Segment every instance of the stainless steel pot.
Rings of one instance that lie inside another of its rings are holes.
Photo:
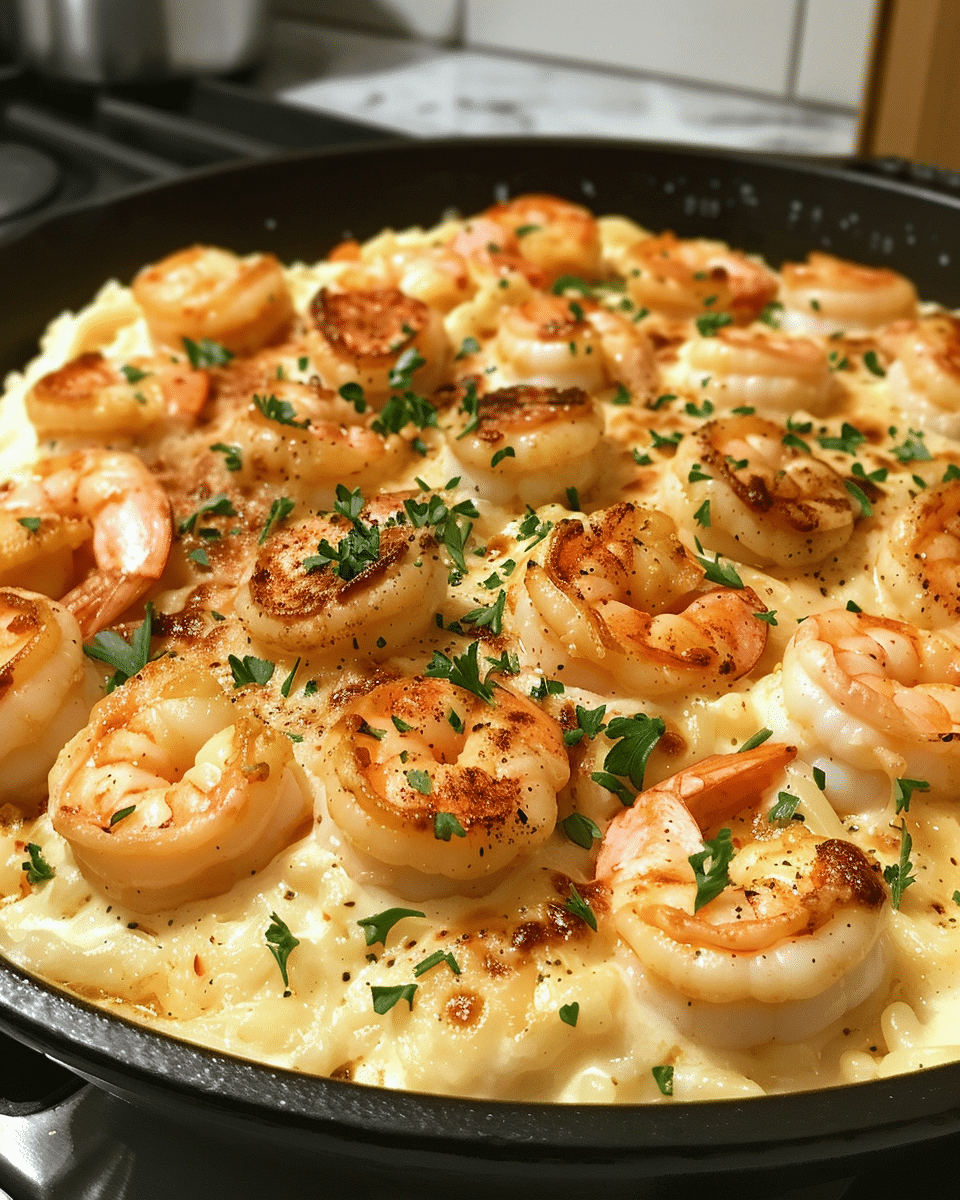
[[[106,83],[232,71],[255,62],[264,45],[267,0],[17,0],[18,31],[23,60],[42,72],[62,78],[91,83]]]

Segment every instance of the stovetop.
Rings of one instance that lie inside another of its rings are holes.
[[[236,78],[99,89],[50,83],[13,66],[0,66],[0,242],[15,238],[40,221],[80,203],[95,203],[126,190],[231,160],[271,157],[289,151],[398,138],[396,133],[377,126],[274,101]],[[236,1145],[215,1145],[209,1132],[188,1128],[114,1098],[49,1059],[0,1034],[0,1200],[249,1200],[319,1194],[383,1200],[384,1188],[337,1171],[335,1178],[306,1177],[303,1166]],[[955,1181],[960,1151],[941,1147],[935,1152],[905,1155],[903,1186],[945,1193]],[[892,1193],[889,1175],[882,1178],[845,1178],[779,1193],[779,1200],[866,1200]],[[938,188],[960,198],[959,175],[893,160],[842,160],[846,166]]]

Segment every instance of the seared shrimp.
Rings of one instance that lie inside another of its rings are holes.
[[[254,395],[242,415],[232,420],[225,436],[240,446],[243,476],[251,480],[298,481],[302,484],[370,483],[399,468],[400,461],[409,451],[409,442],[397,433],[382,435],[371,427],[373,414],[360,415],[340,398],[305,385],[286,383],[273,388],[269,394]]]
[[[948,313],[937,313],[890,328],[886,338],[897,355],[888,369],[887,378],[892,395],[920,426],[953,438],[960,438],[960,319]]]
[[[46,797],[47,774],[63,744],[85,724],[89,711],[101,694],[99,672],[83,654],[80,628],[70,610],[40,594],[3,586],[0,590],[0,800],[28,807]]]
[[[266,726],[243,696],[228,697],[209,673],[172,658],[160,658],[98,703],[87,724],[63,749],[50,775],[50,811],[54,828],[69,842],[82,871],[112,898],[139,912],[153,912],[225,892],[238,880],[266,866],[274,856],[309,829],[312,819],[312,800],[288,738]]]
[[[136,456],[121,452],[89,449],[39,460],[28,474],[6,485],[0,504],[6,515],[36,538],[36,553],[42,560],[50,547],[42,534],[51,518],[55,529],[61,521],[82,522],[92,541],[95,568],[83,581],[59,598],[76,616],[85,637],[115,622],[161,576],[167,561],[172,536],[169,500],[162,486]],[[19,535],[12,559],[2,563],[5,582],[39,585],[33,573],[29,542]],[[56,538],[59,550],[70,544],[74,524]],[[35,536],[28,527],[35,522]]]
[[[326,781],[328,812],[353,848],[381,863],[464,882],[491,875],[541,845],[552,834],[557,816],[557,792],[568,782],[569,766],[559,724],[528,700],[503,687],[496,690],[492,704],[445,680],[419,677],[382,685],[349,704],[334,731]]]
[[[41,378],[31,388],[24,399],[28,416],[40,437],[134,434],[169,418],[191,423],[203,407],[209,390],[209,380],[205,371],[193,370],[181,364],[150,360],[136,360],[124,365],[126,372],[116,369],[100,352],[88,352]]]
[[[820,562],[839,551],[853,535],[857,507],[840,475],[828,464],[783,442],[784,430],[778,423],[755,416],[728,416],[709,421],[683,439],[672,465],[682,487],[691,516],[709,500],[709,517],[699,534],[704,544],[719,553],[754,566],[800,566]]]
[[[544,634],[562,648],[561,653],[611,674],[620,685],[642,695],[681,689],[710,690],[726,688],[750,671],[763,654],[768,627],[755,615],[765,610],[750,588],[715,587],[705,580],[703,569],[691,558],[677,538],[673,522],[666,514],[621,502],[588,518],[561,521],[549,538],[541,563],[528,562],[523,584],[529,604],[520,599],[518,610],[523,639],[532,645]]]
[[[597,220],[586,208],[551,195],[531,193],[518,196],[507,202],[487,209],[483,215],[510,233],[519,243],[523,256],[542,270],[548,284],[567,274],[590,280],[596,279],[602,271],[602,249]]]
[[[820,252],[811,252],[805,263],[784,263],[781,269],[781,284],[779,298],[784,307],[781,323],[788,332],[815,334],[829,334],[839,329],[848,332],[865,332],[902,318],[914,317],[917,306],[917,296],[912,284],[902,276],[888,269],[867,267]]]
[[[786,336],[760,330],[729,327],[719,330],[718,335],[692,340],[685,350],[684,359],[688,374],[687,384],[716,403],[730,407],[748,405],[770,414],[791,414],[800,409],[816,414],[824,411],[830,397],[833,380],[826,350],[811,339]]]
[[[159,346],[183,350],[183,339],[215,341],[235,354],[249,354],[272,342],[281,340],[291,325],[294,314],[292,301],[280,263],[272,254],[253,254],[243,258],[223,249],[197,245],[175,253],[142,270],[132,283],[133,294],[143,313],[153,341]]]
[[[935,629],[955,625],[960,619],[960,481],[953,480],[924,491],[902,509],[887,533],[878,556],[878,575],[884,591],[893,602],[897,610],[922,628]]]
[[[954,795],[960,783],[960,643],[954,633],[921,631],[907,622],[838,609],[808,616],[795,632],[784,654],[782,676],[783,696],[791,738],[795,733],[804,758],[825,772],[828,798],[844,812],[881,807],[889,800],[892,779],[907,778],[928,781],[933,794]]]
[[[345,518],[332,514],[290,524],[272,535],[260,549],[250,577],[240,588],[234,606],[249,634],[260,643],[292,652],[315,654],[345,649],[349,653],[388,656],[434,623],[434,616],[446,591],[446,569],[440,560],[436,542],[426,531],[418,531],[405,524],[389,525],[361,522],[360,536],[365,548],[351,565],[345,548],[358,541],[357,529]],[[345,558],[341,563],[317,553],[324,542]],[[309,561],[323,556],[323,565]]]
[[[658,236],[642,239],[624,253],[621,266],[626,277],[628,293],[637,305],[671,317],[683,318],[712,313],[728,313],[738,323],[746,323],[758,316],[765,306],[774,299],[777,291],[776,277],[762,264],[720,242],[677,239],[673,233],[666,232]]]
[[[505,226],[487,217],[481,216],[469,221],[447,244],[450,251],[459,255],[466,263],[472,282],[477,285],[523,280],[535,287],[543,287],[547,281],[542,269],[521,253],[518,237]]]
[[[572,301],[543,292],[508,309],[501,320],[494,349],[495,356],[505,378],[511,383],[553,386],[579,387],[592,393],[619,382],[638,397],[646,396],[654,387],[656,370],[652,349],[645,335],[632,323],[590,301]]]
[[[563,493],[564,488],[589,486],[599,470],[598,449],[605,424],[601,409],[582,389],[523,385],[499,389],[479,398],[475,414],[462,411],[446,432],[449,448],[464,470],[464,484],[476,486],[486,497],[503,503],[515,496],[534,506]]]
[[[712,756],[642,792],[631,807],[618,814],[605,832],[595,874],[610,887],[616,927],[649,974],[677,997],[675,1017],[695,1029],[704,1041],[744,1047],[771,1039],[794,1041],[816,1032],[865,999],[881,981],[884,959],[878,940],[886,890],[876,870],[854,844],[838,839],[817,837],[797,822],[777,826],[762,812],[750,823],[734,823],[728,885],[697,909],[697,882],[690,858],[705,852],[704,839],[716,827],[757,806],[796,753],[792,747],[770,743],[746,753]]]
[[[395,288],[377,288],[338,292],[323,287],[310,302],[310,310],[317,332],[310,344],[310,358],[324,385],[336,391],[347,384],[359,384],[367,402],[381,408],[391,393],[391,377],[401,355],[415,353],[422,361],[411,374],[414,388],[429,393],[438,385],[449,356],[449,347],[441,314]]]

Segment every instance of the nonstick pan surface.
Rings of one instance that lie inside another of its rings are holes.
[[[516,1105],[400,1093],[271,1069],[190,1046],[105,1014],[0,962],[0,1028],[119,1094],[173,1119],[208,1131],[212,1144],[261,1144],[264,1153],[295,1157],[323,1177],[355,1178],[378,1195],[520,1194],[538,1183],[570,1196],[591,1185],[616,1186],[634,1197],[700,1193],[707,1175],[713,1195],[742,1194],[745,1186],[792,1188],[895,1160],[960,1131],[960,1064],[849,1088],[747,1100],[640,1107]],[[57,217],[0,249],[4,315],[0,327],[0,371],[15,369],[35,354],[38,336],[55,314],[85,304],[106,278],[128,280],[143,264],[194,242],[218,244],[240,253],[269,249],[284,260],[319,258],[346,235],[364,239],[386,226],[431,225],[452,208],[465,215],[523,191],[548,191],[586,204],[599,213],[625,213],[652,229],[726,240],[777,265],[817,249],[903,272],[915,282],[922,297],[960,306],[960,202],[914,186],[861,176],[841,169],[671,147],[587,140],[473,139],[394,144],[301,155],[206,172]]]

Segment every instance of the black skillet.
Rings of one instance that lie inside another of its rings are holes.
[[[199,1049],[110,1017],[0,962],[0,1029],[53,1056],[115,1093],[209,1137],[213,1146],[258,1146],[263,1155],[302,1162],[322,1195],[323,1182],[351,1180],[352,1195],[511,1195],[542,1186],[565,1196],[598,1186],[629,1196],[731,1195],[843,1178],[866,1168],[893,1172],[907,1163],[911,1178],[932,1152],[957,1158],[960,1132],[960,1064],[855,1087],[746,1100],[639,1107],[515,1105],[405,1094],[275,1070]],[[0,371],[15,368],[33,355],[41,329],[63,308],[78,308],[111,275],[126,281],[144,264],[191,242],[220,244],[241,253],[269,249],[285,260],[318,258],[345,235],[366,238],[385,226],[430,225],[452,208],[466,215],[521,191],[546,191],[586,203],[596,211],[626,213],[652,229],[716,238],[764,256],[775,265],[819,247],[861,262],[892,267],[914,280],[922,297],[960,306],[960,202],[911,185],[861,177],[839,169],[668,147],[585,140],[471,139],[384,146],[298,156],[207,172],[58,217],[0,249],[4,315],[0,328]]]

